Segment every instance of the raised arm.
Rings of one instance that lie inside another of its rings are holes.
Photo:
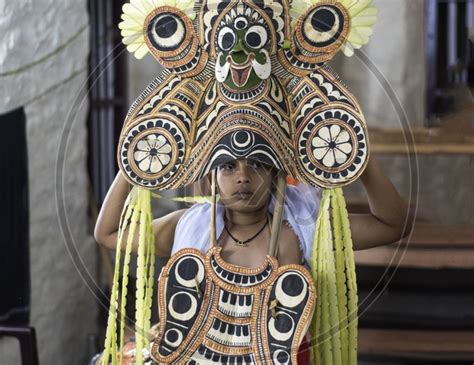
[[[112,249],[116,249],[119,223],[122,210],[127,196],[131,188],[131,186],[122,175],[120,171],[113,182],[107,194],[99,214],[94,231],[94,235],[97,242],[103,246]],[[181,209],[159,218],[153,221],[155,236],[155,252],[157,256],[166,257],[170,255],[174,239],[175,229],[180,217],[181,217],[187,209]],[[138,248],[138,231],[136,232],[132,247],[132,251],[136,253]],[[125,249],[127,233],[126,231],[124,237],[121,249]]]
[[[409,209],[407,203],[403,200],[376,160],[372,157],[369,161],[366,169],[361,176],[361,180],[366,191],[370,208],[370,214],[349,214],[354,250],[362,250],[395,242],[408,234],[412,228],[411,223],[412,219],[406,219]],[[405,228],[405,222],[408,224]]]

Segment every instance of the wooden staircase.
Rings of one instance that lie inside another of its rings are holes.
[[[356,252],[357,273],[359,289],[359,350],[361,365],[389,364],[394,365],[419,364],[474,364],[474,231],[473,227],[439,226],[427,223],[417,223],[411,237],[391,245]]]

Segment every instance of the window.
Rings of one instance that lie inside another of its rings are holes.
[[[126,94],[126,80],[127,76],[126,61],[126,52],[122,43],[118,24],[120,20],[122,2],[110,0],[99,1],[89,0],[90,28],[90,34],[91,46],[89,62],[89,93],[88,146],[89,153],[88,160],[88,166],[94,197],[99,207],[102,203],[109,188],[117,172],[116,154],[119,137],[127,109]]]
[[[426,4],[426,20],[427,40],[426,44],[427,58],[427,102],[428,118],[432,120],[447,114],[457,111],[463,102],[462,98],[467,96],[466,88],[474,86],[474,50],[472,36],[474,24],[474,0],[428,0]]]

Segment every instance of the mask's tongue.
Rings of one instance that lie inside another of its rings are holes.
[[[235,85],[239,87],[243,87],[247,82],[252,68],[250,64],[249,66],[244,69],[235,69],[231,67],[232,78]]]

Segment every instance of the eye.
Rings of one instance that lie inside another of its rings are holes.
[[[218,35],[218,45],[221,50],[226,51],[230,51],[234,46],[236,41],[236,37],[235,32],[231,28],[226,26],[226,27],[221,28]]]
[[[229,171],[233,169],[234,167],[232,163],[225,163],[223,164],[218,167],[222,170],[227,170]]]
[[[234,26],[236,30],[242,30],[246,28],[248,24],[248,22],[246,18],[241,16],[239,17],[237,17],[234,21]]]
[[[259,25],[252,25],[247,31],[245,35],[245,41],[248,46],[255,49],[259,49],[261,48],[267,43],[268,37],[266,29],[263,26]]]
[[[167,51],[171,51],[177,49],[183,42],[185,38],[186,30],[184,23],[177,15],[170,13],[164,13],[159,15],[149,23],[147,31],[151,42],[158,50]]]
[[[251,162],[250,163],[250,164],[253,168],[258,169],[265,167],[263,165],[263,164],[258,161],[253,161]]]
[[[329,46],[337,41],[344,27],[344,19],[343,15],[338,8],[329,6],[320,6],[310,12],[304,21],[303,26],[303,35],[309,43],[317,47],[325,47]]]

